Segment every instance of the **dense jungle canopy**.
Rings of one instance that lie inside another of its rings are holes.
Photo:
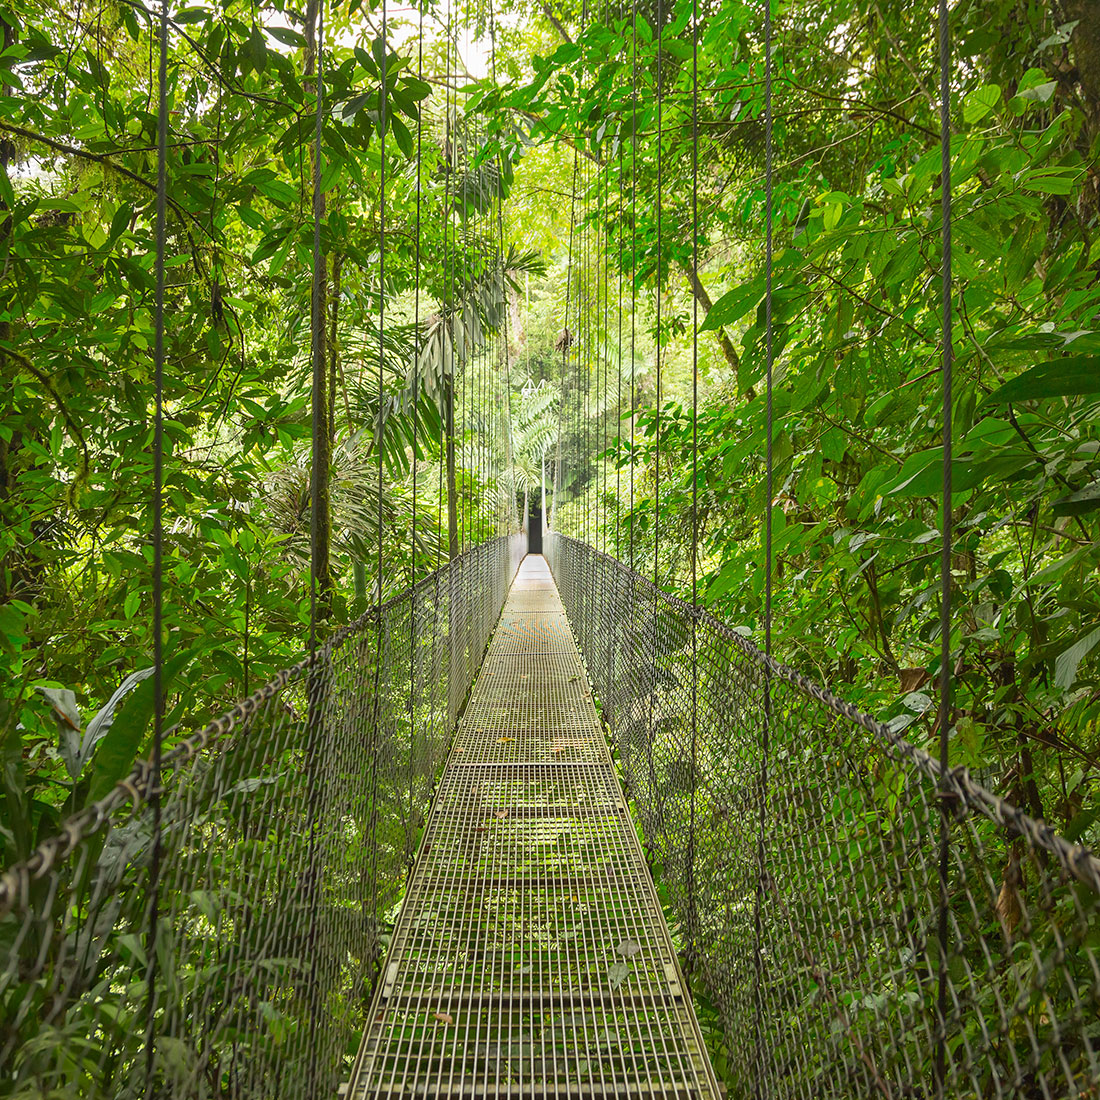
[[[421,10],[339,3],[324,10],[323,222],[327,445],[312,453],[310,409],[312,126],[320,0],[170,4],[165,546],[168,725],[189,727],[257,686],[299,654],[307,638],[311,465],[326,465],[324,604],[334,625],[431,571],[454,551],[512,528],[548,494],[555,523],[634,565],[759,640],[762,624],[764,481],[764,127],[760,10],[739,0],[647,0],[634,6],[479,0]],[[6,866],[122,775],[145,748],[149,697],[138,684],[151,662],[151,398],[157,8],[136,0],[4,0],[0,106],[0,648],[0,856]],[[1100,745],[1100,7],[1095,0],[958,0],[952,5],[955,377],[952,761],[1075,840],[1098,841]],[[934,738],[939,667],[940,157],[934,15],[902,0],[790,0],[775,7],[775,653],[925,746]],[[126,706],[132,737],[105,738]]]

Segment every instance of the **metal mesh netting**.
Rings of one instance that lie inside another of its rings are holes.
[[[942,781],[936,760],[774,661],[770,666],[749,641],[582,542],[555,533],[547,539],[547,555],[588,667],[651,858],[668,893],[692,983],[716,1013],[724,1037],[725,1074],[738,1094],[781,1097],[929,1097],[937,1094],[936,1052],[943,1036],[943,1095],[953,1097],[1080,1098],[1100,1096],[1100,861],[984,789],[959,769]],[[947,828],[947,889],[941,893],[941,834]],[[939,1013],[941,957],[945,962],[945,1012]],[[766,671],[772,704],[765,751]]]
[[[525,547],[518,536],[481,544],[354,624],[225,715],[186,739],[170,740],[164,762],[159,831],[147,797],[152,773],[148,763],[0,878],[0,1097],[333,1097],[356,1047],[392,912],[401,893],[455,723]],[[158,917],[152,961],[149,914],[159,832]]]

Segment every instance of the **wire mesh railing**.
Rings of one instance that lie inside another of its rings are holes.
[[[401,893],[459,712],[526,546],[519,535],[481,544],[362,618],[201,731],[168,740],[163,765],[158,823],[149,799],[152,770],[148,761],[0,878],[0,1097],[156,1097],[173,1098],[334,1097],[357,1045],[393,910]]]
[[[1082,1098],[1100,1096],[1100,860],[978,785],[960,768],[941,778],[939,763],[871,718],[764,656],[745,638],[581,541],[553,532],[545,540],[548,558],[587,666],[653,861],[668,897],[692,983],[717,1013],[724,1039],[720,1053],[732,1095],[771,1097],[945,1097]]]

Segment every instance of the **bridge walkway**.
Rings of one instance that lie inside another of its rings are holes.
[[[542,556],[527,556],[517,575],[463,717],[429,820],[347,1092],[353,1100],[387,1097],[469,1098],[713,1098],[719,1095],[669,933],[606,745],[586,675],[549,568]]]

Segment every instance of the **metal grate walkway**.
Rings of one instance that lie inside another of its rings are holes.
[[[431,815],[349,1085],[348,1097],[512,1098],[715,1098],[718,1092],[662,914],[605,743],[585,673],[549,569],[541,556],[528,556],[519,570],[459,728]]]

